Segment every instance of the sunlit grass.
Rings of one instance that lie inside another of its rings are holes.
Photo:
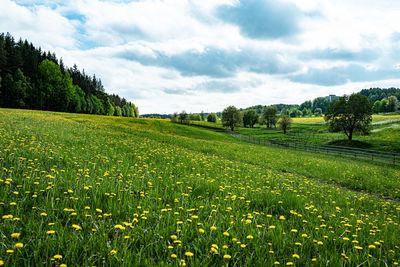
[[[400,172],[393,168],[339,158],[245,144],[227,135],[198,128],[173,124],[166,120],[122,118],[60,113],[0,109],[0,223],[1,239],[0,259],[6,266],[39,265],[58,266],[143,265],[206,266],[210,265],[269,266],[276,264],[350,266],[363,265],[380,266],[393,265],[399,262],[399,230],[400,203],[383,200],[380,195],[400,199]]]

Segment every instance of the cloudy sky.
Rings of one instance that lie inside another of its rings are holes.
[[[396,0],[186,0],[138,0],[134,1],[114,0],[65,0],[61,1],[39,0],[0,0],[0,32],[9,32],[17,39],[27,39],[35,45],[54,52],[69,66],[76,64],[87,72],[101,78],[108,93],[116,93],[138,105],[141,113],[171,113],[175,111],[200,112],[220,111],[228,105],[243,107],[259,104],[298,103],[320,96],[346,94],[372,87],[400,87],[400,1]]]

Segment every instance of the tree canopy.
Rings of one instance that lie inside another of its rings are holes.
[[[139,116],[138,108],[132,103],[114,94],[110,95],[106,93],[101,81],[94,74],[92,77],[86,74],[84,70],[80,71],[75,64],[72,68],[66,67],[61,59],[58,60],[54,53],[46,52],[42,51],[41,48],[35,48],[31,42],[19,40],[17,43],[10,34],[0,34],[0,78],[0,107],[17,108],[23,108],[69,112],[74,112],[107,115]],[[126,104],[125,112],[121,112]]]
[[[237,108],[233,106],[229,106],[223,110],[221,118],[222,124],[224,127],[228,127],[232,130],[230,131],[234,131],[234,128],[241,125],[242,121],[242,117],[240,112]]]
[[[327,111],[324,117],[329,126],[331,131],[340,131],[344,132],[347,137],[349,141],[352,141],[353,133],[358,132],[362,134],[368,134],[370,130],[370,126],[372,121],[372,103],[367,97],[360,94],[351,94],[353,95],[340,97],[339,100],[329,106]]]
[[[272,106],[269,106],[264,109],[261,119],[264,125],[265,124],[269,129],[273,125],[275,126],[277,122],[278,118],[278,114],[277,116],[278,111],[276,107]]]
[[[253,128],[256,123],[257,123],[258,119],[258,115],[256,111],[257,110],[247,110],[243,112],[243,123],[244,127],[250,126],[249,127]]]

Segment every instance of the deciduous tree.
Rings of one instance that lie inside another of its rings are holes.
[[[330,104],[326,113],[324,117],[329,126],[331,131],[343,131],[351,142],[353,135],[354,132],[359,132],[362,134],[369,134],[372,118],[372,104],[370,100],[366,97],[362,95],[358,94],[353,94],[349,96],[344,96],[334,103]]]

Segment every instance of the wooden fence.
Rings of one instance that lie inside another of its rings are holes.
[[[328,145],[324,145],[311,143],[307,143],[288,140],[277,140],[256,138],[252,136],[244,135],[240,134],[230,131],[224,131],[227,133],[241,140],[255,144],[264,145],[271,145],[289,148],[298,150],[311,151],[321,153],[331,154],[340,156],[360,159],[377,162],[398,166],[400,166],[400,154],[381,151],[372,150],[356,148],[340,146]]]

